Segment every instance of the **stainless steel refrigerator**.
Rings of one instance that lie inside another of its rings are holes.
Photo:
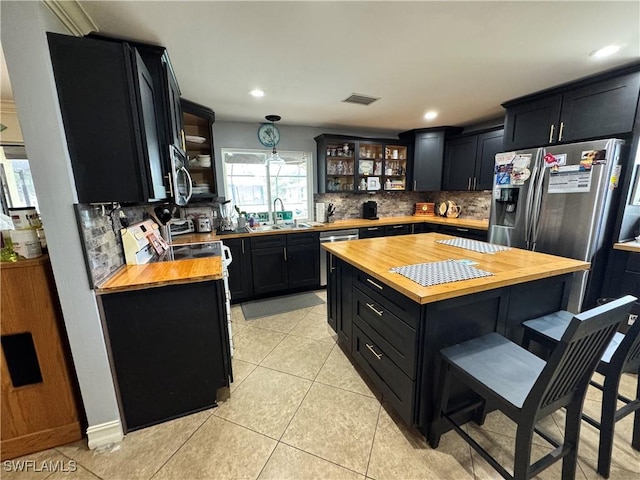
[[[575,313],[594,306],[603,280],[619,196],[618,184],[621,174],[621,156],[624,152],[624,140],[609,139],[532,149],[496,155],[496,162],[489,229],[489,242],[592,262],[590,271],[575,273],[567,309]]]

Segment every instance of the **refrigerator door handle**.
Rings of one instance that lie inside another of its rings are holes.
[[[545,175],[546,170],[542,159],[543,155],[540,155],[537,163],[539,166],[538,174],[536,181],[531,222],[531,250],[535,251],[537,242],[539,222],[540,222],[540,215]]]

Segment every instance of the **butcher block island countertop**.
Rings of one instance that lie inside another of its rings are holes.
[[[340,242],[321,244],[330,253],[386,284],[417,303],[424,304],[549,277],[588,269],[591,264],[582,261],[513,248],[491,254],[478,252],[457,247],[436,243],[437,240],[451,239],[457,237],[436,233],[419,234],[367,239],[350,242]],[[397,273],[390,272],[390,268],[421,263],[444,261],[450,259],[466,259],[478,262],[472,266],[490,272],[491,276],[424,287],[413,281]]]
[[[223,279],[222,257],[203,257],[205,258],[188,259],[151,263],[143,265],[124,265],[113,275],[95,289],[96,294],[103,294],[181,284]]]

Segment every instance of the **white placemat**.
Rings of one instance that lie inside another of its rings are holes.
[[[424,263],[391,268],[391,272],[396,272],[425,287],[446,283],[494,275],[492,273],[482,270],[476,268],[459,261],[450,259],[445,261]]]
[[[440,243],[452,246],[466,249],[474,251],[481,253],[494,253],[500,251],[509,250],[510,247],[503,246],[469,239],[459,238],[454,238],[456,239],[440,240],[436,241],[436,243]]]

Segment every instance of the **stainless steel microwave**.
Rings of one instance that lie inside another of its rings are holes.
[[[169,186],[170,194],[174,199],[175,204],[179,206],[184,206],[188,204],[193,192],[193,188],[192,179],[187,169],[186,157],[175,146],[171,145],[170,150],[171,165],[169,175]]]

